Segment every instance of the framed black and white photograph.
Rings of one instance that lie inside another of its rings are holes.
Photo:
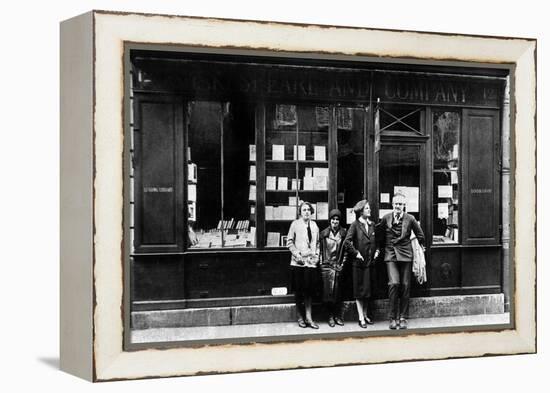
[[[78,278],[93,294],[76,315],[62,284],[62,323],[81,325],[80,333],[66,340],[61,367],[88,379],[103,380],[264,370],[535,352],[535,335],[535,61],[536,41],[532,39],[453,35],[345,27],[102,12],[96,11],[62,22],[62,92],[82,99],[63,103],[62,148],[79,139],[79,154],[68,154],[62,164],[62,195],[76,199],[75,183],[87,189],[90,210],[76,212],[68,202],[62,221],[65,275]],[[92,355],[74,348],[78,338],[93,347]]]

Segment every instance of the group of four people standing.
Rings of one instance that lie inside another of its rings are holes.
[[[424,243],[424,235],[415,217],[404,212],[406,200],[403,194],[396,193],[392,200],[393,209],[391,213],[386,214],[376,226],[370,217],[370,206],[367,200],[359,201],[354,208],[357,218],[347,230],[341,226],[342,213],[336,208],[329,213],[329,226],[321,232],[311,217],[313,210],[311,203],[303,202],[299,209],[300,217],[292,222],[287,238],[287,246],[292,254],[290,266],[298,320],[298,325],[303,328],[310,327],[314,329],[320,328],[312,319],[312,300],[318,288],[319,269],[322,285],[322,297],[329,313],[328,323],[331,327],[344,324],[341,300],[343,264],[352,263],[353,296],[356,303],[359,327],[364,328],[373,323],[367,313],[368,300],[371,296],[371,270],[380,253],[383,252],[388,274],[389,313],[390,329],[406,329],[408,316],[413,254],[411,243],[411,231],[415,234],[422,248]]]

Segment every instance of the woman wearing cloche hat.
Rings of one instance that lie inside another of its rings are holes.
[[[371,296],[371,268],[374,264],[379,252],[375,238],[375,225],[370,219],[370,206],[367,200],[361,200],[353,208],[359,218],[352,223],[347,233],[345,240],[345,248],[348,255],[348,258],[352,260],[353,294],[356,300],[356,304],[358,316],[358,323],[361,328],[367,328],[367,324],[372,324],[371,320],[367,317],[367,310],[368,300]]]
[[[342,269],[345,261],[344,242],[346,234],[346,230],[341,225],[342,213],[337,209],[332,209],[329,214],[329,226],[320,233],[320,248],[322,287],[323,291],[322,300],[328,310],[329,315],[328,320],[328,325],[333,328],[335,324],[344,325],[343,318],[343,310],[341,302],[341,281]]]

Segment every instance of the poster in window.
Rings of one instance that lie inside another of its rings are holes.
[[[285,126],[289,126],[296,125],[297,121],[297,114],[295,105],[284,105],[278,104],[280,105],[276,105],[276,123],[278,127]]]

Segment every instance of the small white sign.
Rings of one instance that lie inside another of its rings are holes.
[[[438,188],[438,198],[452,198],[452,186],[450,185],[439,185]]]
[[[188,187],[188,201],[191,201],[196,202],[197,198],[196,184],[189,184]]]
[[[326,147],[324,146],[314,146],[314,160],[317,161],[326,161]]]
[[[306,159],[306,146],[304,145],[299,145],[298,148],[298,155],[296,152],[296,145],[294,145],[293,148],[293,160],[305,161]]]
[[[282,296],[287,295],[288,291],[287,287],[273,287],[271,290],[271,294],[274,296]]]
[[[282,161],[285,160],[285,145],[274,145],[276,144],[272,145],[272,160],[278,160]]]
[[[457,171],[451,171],[451,183],[454,184],[458,184],[458,175]]]
[[[447,203],[438,203],[438,218],[441,219],[448,219],[449,215],[449,207]]]
[[[388,193],[381,193],[380,196],[380,203],[390,203],[390,194]]]

